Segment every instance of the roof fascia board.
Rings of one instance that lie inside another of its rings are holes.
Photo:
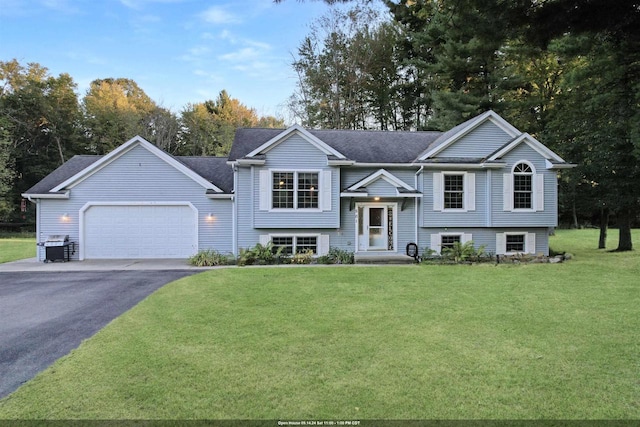
[[[32,193],[34,194],[29,193],[25,193],[21,194],[22,197],[30,200],[33,199],[69,199],[69,195],[70,193],[71,192],[67,191],[63,193],[44,193],[40,194]]]
[[[439,153],[476,128],[487,121],[490,121],[504,131],[511,137],[515,137],[521,133],[520,131],[492,110],[489,110],[473,119],[468,124],[455,134],[442,143],[418,157],[418,160],[424,160]]]
[[[356,190],[362,187],[365,187],[369,184],[379,179],[383,179],[395,187],[401,187],[411,191],[415,191],[415,189],[405,183],[384,169],[379,169],[379,170],[358,182],[349,187],[348,190]]]
[[[412,168],[419,167],[421,164],[409,163],[364,163],[356,162],[350,166],[357,167],[367,167],[390,168]]]
[[[348,197],[365,198],[369,197],[369,196],[368,192],[341,192],[340,195],[340,197]]]
[[[500,150],[491,156],[488,160],[495,160],[505,155],[523,142],[524,142],[537,152],[547,159],[551,159],[561,163],[566,163],[563,159],[536,139],[527,133],[523,133],[522,135]]]
[[[232,194],[224,193],[222,194],[206,194],[206,197],[210,199],[233,199],[234,195]]]
[[[297,133],[317,148],[327,155],[333,155],[341,159],[347,159],[344,155],[331,147],[299,125],[295,124],[266,142],[244,157],[251,157],[268,151],[276,146],[285,140],[294,133]]]
[[[241,166],[260,165],[264,165],[267,161],[263,159],[251,159],[241,158],[243,159],[238,159],[236,160],[237,164]]]
[[[471,164],[459,163],[427,163],[423,164],[416,164],[422,166],[426,169],[498,169],[503,168],[507,165],[504,163],[489,163],[491,164],[483,163],[478,164],[476,163]]]
[[[67,187],[71,188],[78,184],[115,160],[134,148],[139,145],[146,149],[153,154],[204,187],[222,193],[222,190],[196,173],[185,165],[174,158],[165,152],[139,136],[135,136],[117,148],[55,187],[50,192],[59,191]]]

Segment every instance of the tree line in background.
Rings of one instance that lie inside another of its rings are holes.
[[[132,80],[123,78],[94,80],[81,100],[76,93],[77,85],[67,73],[52,77],[46,68],[36,63],[24,65],[15,60],[0,63],[0,222],[23,222],[27,216],[20,195],[68,159],[77,154],[104,155],[134,136],[139,135],[173,155],[227,155],[237,127],[284,127],[283,121],[269,116],[260,118],[254,109],[248,108],[222,90],[217,99],[185,106],[178,115],[158,105]]]
[[[620,229],[618,250],[632,249],[631,225],[637,225],[640,203],[640,2],[632,0],[383,0],[389,15],[369,7],[371,1],[323,0],[327,3],[355,3],[349,11],[337,10],[316,22],[309,35],[301,42],[292,64],[299,77],[296,91],[289,101],[293,113],[305,126],[352,129],[446,130],[491,108],[517,127],[530,133],[578,167],[561,173],[559,210],[562,222],[577,227],[585,223],[599,223],[601,230],[600,247],[604,247],[609,216],[613,214]]]

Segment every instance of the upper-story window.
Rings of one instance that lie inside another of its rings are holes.
[[[533,175],[533,170],[527,163],[518,163],[513,170],[513,204],[514,209],[532,209],[532,199],[533,187],[532,183]]]
[[[319,206],[318,190],[319,176],[318,172],[273,172],[272,179],[272,208],[277,209],[317,209]]]
[[[433,175],[433,209],[436,211],[475,211],[475,174],[470,172],[446,172],[435,172]]]
[[[464,174],[446,174],[444,177],[444,209],[464,209]]]
[[[544,211],[545,185],[544,187],[545,174],[537,172],[534,165],[525,160],[519,160],[513,167],[510,173],[505,173],[503,177],[503,195],[504,211],[517,211],[521,212]]]

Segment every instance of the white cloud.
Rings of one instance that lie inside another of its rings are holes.
[[[233,24],[240,23],[241,19],[236,15],[231,13],[226,10],[228,8],[221,6],[213,6],[201,13],[200,16],[205,22],[217,25],[224,24]]]
[[[129,8],[138,10],[144,8],[147,4],[160,3],[168,4],[175,3],[180,3],[185,0],[120,0],[120,3]]]

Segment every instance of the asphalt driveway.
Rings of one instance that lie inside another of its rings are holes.
[[[129,270],[123,271],[16,272],[0,272],[0,398],[7,395],[58,359],[67,354],[84,340],[90,337],[112,320],[167,283],[198,272],[197,270]]]

